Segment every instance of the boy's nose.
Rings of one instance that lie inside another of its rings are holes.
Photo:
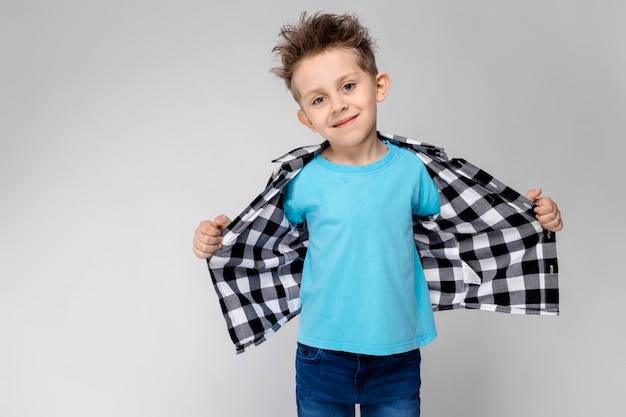
[[[338,99],[334,101],[333,106],[333,110],[334,112],[338,112],[343,111],[347,109],[348,105],[345,101],[341,99]]]

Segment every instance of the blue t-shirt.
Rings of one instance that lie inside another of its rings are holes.
[[[366,166],[350,166],[334,164],[318,155],[287,185],[284,202],[285,214],[290,222],[296,224],[306,222],[309,234],[309,247],[305,258],[300,293],[302,304],[298,337],[299,342],[319,348],[374,355],[386,355],[404,352],[423,346],[435,338],[436,332],[428,290],[413,238],[412,215],[427,216],[439,213],[438,191],[420,159],[410,152],[387,142],[388,152],[382,159]]]

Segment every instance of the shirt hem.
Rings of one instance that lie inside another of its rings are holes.
[[[324,341],[310,338],[298,335],[298,342],[309,346],[321,349],[367,355],[378,356],[384,356],[408,352],[425,346],[434,340],[438,334],[435,328],[416,340],[385,346],[368,346],[355,343],[330,341]]]

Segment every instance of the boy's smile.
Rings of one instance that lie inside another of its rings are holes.
[[[332,126],[335,127],[341,127],[345,126],[356,119],[359,116],[357,115],[355,116],[347,117],[347,118],[340,121],[334,125]]]
[[[377,103],[383,101],[386,96],[390,82],[387,73],[379,73],[375,78],[360,67],[357,53],[349,49],[330,49],[302,60],[295,70],[292,81],[293,92],[300,105],[298,120],[314,132],[319,132],[331,145],[324,151],[323,156],[335,163],[362,165],[373,162],[381,157],[387,149],[376,137],[376,111]]]

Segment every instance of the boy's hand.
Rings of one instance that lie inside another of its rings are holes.
[[[537,205],[534,210],[537,219],[542,227],[547,230],[554,232],[562,230],[563,226],[561,215],[556,203],[549,197],[539,197],[542,191],[541,189],[527,191],[526,197]]]
[[[206,220],[201,222],[195,232],[193,242],[193,251],[196,256],[201,259],[207,259],[217,250],[221,247],[222,238],[220,234],[223,229],[229,225],[231,221],[227,216],[220,214],[212,221]]]

